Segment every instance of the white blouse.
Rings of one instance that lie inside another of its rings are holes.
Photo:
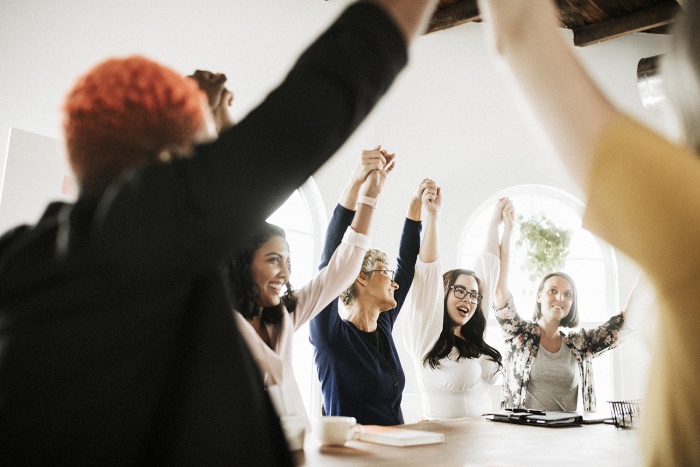
[[[483,355],[476,359],[462,358],[457,362],[458,352],[454,347],[449,355],[441,360],[439,368],[431,369],[429,365],[423,363],[424,358],[437,342],[443,326],[444,304],[444,289],[439,258],[431,263],[424,263],[418,259],[416,265],[414,280],[403,309],[403,334],[405,344],[412,358],[421,394],[423,418],[428,420],[457,418],[479,416],[488,411],[490,386],[501,382],[501,375],[497,364],[488,357]],[[489,253],[484,253],[476,259],[474,271],[481,283],[483,296],[482,309],[487,314],[492,301],[494,287],[498,279],[500,265],[498,257]]]
[[[370,244],[370,237],[360,234],[348,227],[342,241],[331,258],[328,265],[320,271],[316,277],[295,292],[298,299],[296,311],[289,313],[285,310],[280,324],[266,324],[273,348],[267,346],[250,323],[239,313],[235,311],[234,316],[253,356],[271,391],[270,395],[280,415],[303,415],[307,421],[307,428],[311,428],[308,417],[293,370],[293,333],[313,318],[344,290],[351,285],[359,273],[362,262]]]

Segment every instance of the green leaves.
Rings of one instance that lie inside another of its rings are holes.
[[[533,215],[526,219],[521,214],[517,217],[516,222],[520,231],[520,236],[514,245],[524,255],[524,261],[521,268],[533,285],[547,273],[559,270],[563,268],[569,253],[569,248],[572,232],[558,227],[541,211],[539,214]]]

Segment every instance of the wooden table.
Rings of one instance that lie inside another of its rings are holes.
[[[295,452],[295,458],[299,466],[324,467],[347,466],[396,466],[463,467],[484,465],[497,466],[561,465],[566,466],[642,466],[638,442],[638,429],[624,429],[605,424],[585,425],[580,427],[552,428],[519,425],[490,421],[483,418],[422,422],[404,426],[408,428],[445,433],[445,443],[408,447],[393,447],[352,440],[343,447],[322,447],[312,433],[307,435],[303,451]]]

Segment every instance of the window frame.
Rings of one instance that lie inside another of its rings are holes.
[[[572,214],[581,220],[585,209],[585,204],[573,195],[561,189],[547,185],[539,184],[522,184],[504,188],[494,193],[483,201],[472,213],[462,227],[457,252],[457,256],[465,267],[471,267],[471,263],[465,260],[482,249],[484,244],[474,246],[470,240],[472,228],[477,220],[481,218],[484,214],[489,215],[498,200],[503,197],[542,197],[547,198],[570,209]],[[604,281],[606,316],[605,320],[621,311],[619,299],[619,286],[618,267],[616,253],[613,247],[588,231],[600,249],[601,258],[593,258],[603,262],[605,274]],[[608,367],[606,371],[607,378],[596,377],[596,394],[607,394],[612,398],[619,398],[623,388],[620,352],[610,352],[609,357],[609,363],[605,363],[601,360],[604,356],[593,359],[594,375],[602,374],[603,368],[596,367]],[[597,327],[605,321],[587,321],[584,313],[577,329]],[[487,319],[487,330],[494,328],[498,330],[499,326],[489,309]],[[531,314],[528,308],[521,305],[519,309],[521,316],[526,319],[531,319]],[[600,380],[607,380],[611,383],[609,387],[601,391]],[[503,342],[489,342],[500,350],[504,348]],[[597,397],[598,410],[604,409],[603,399]],[[578,222],[578,228],[585,230]],[[511,248],[515,248],[514,240]],[[493,344],[502,344],[497,346]]]

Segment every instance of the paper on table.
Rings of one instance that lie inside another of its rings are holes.
[[[362,433],[358,440],[379,444],[395,446],[410,446],[440,443],[444,442],[444,433],[439,433],[386,426],[370,425],[364,425]]]

